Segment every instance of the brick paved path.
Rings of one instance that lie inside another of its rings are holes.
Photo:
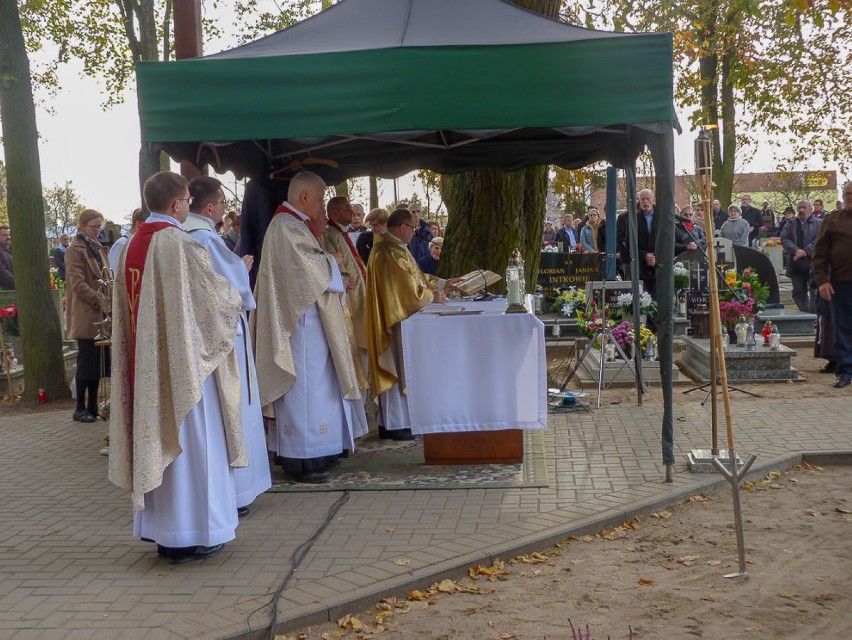
[[[107,458],[98,454],[107,425],[72,423],[69,411],[0,416],[0,639],[181,638],[241,637],[269,623],[269,598],[288,570],[293,549],[310,537],[341,493],[282,493],[262,495],[221,555],[207,561],[174,567],[157,558],[151,545],[132,539],[129,497],[106,481]],[[676,474],[674,484],[661,484],[660,445],[661,406],[610,405],[588,414],[552,414],[546,438],[549,487],[528,489],[444,490],[354,492],[305,559],[281,599],[278,618],[292,628],[327,620],[372,604],[382,595],[428,584],[443,575],[458,576],[468,564],[506,558],[585,530],[596,530],[721,482],[720,475],[690,474],[683,459],[688,450],[709,447],[709,407],[701,408],[697,398],[693,404],[675,407]],[[789,464],[803,452],[852,452],[848,393],[817,400],[742,401],[735,404],[738,453],[757,453],[756,473]],[[403,567],[393,564],[401,556],[412,561]]]

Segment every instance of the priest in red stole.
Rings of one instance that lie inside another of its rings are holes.
[[[324,200],[325,184],[318,175],[302,171],[291,180],[287,201],[280,206],[266,233],[255,292],[257,308],[251,319],[255,334],[256,362],[261,403],[275,414],[275,426],[269,445],[288,476],[297,482],[320,483],[329,480],[328,470],[337,464],[344,450],[354,450],[354,438],[362,434],[362,421],[355,421],[353,412],[363,408],[348,337],[342,302],[345,286],[336,260],[322,249],[311,228],[321,233],[325,215]]]
[[[142,191],[151,214],[123,250],[116,275],[113,302],[113,380],[111,402],[109,479],[131,492],[134,515],[134,535],[158,544],[158,555],[175,564],[210,557],[220,551],[224,543],[233,539],[238,521],[232,467],[246,467],[247,458],[240,420],[240,378],[234,343],[242,302],[239,293],[214,270],[208,252],[182,229],[190,204],[186,179],[171,172],[160,172],[147,180]]]

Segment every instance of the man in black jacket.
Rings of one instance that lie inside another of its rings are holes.
[[[654,202],[654,193],[648,189],[643,189],[637,193],[638,206],[636,214],[637,218],[638,261],[639,275],[645,290],[656,300],[656,265],[655,246],[658,224],[658,219]],[[630,251],[627,213],[623,217],[619,217],[617,234],[619,251],[623,266],[630,264]],[[629,275],[629,266],[625,270]]]
[[[762,225],[762,215],[761,210],[751,205],[751,195],[743,195],[741,198],[741,204],[742,218],[749,223],[749,246],[752,246],[753,242],[759,235],[759,230]]]

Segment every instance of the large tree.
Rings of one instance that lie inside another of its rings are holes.
[[[29,64],[16,0],[0,0],[0,121],[2,125],[8,187],[8,213],[13,235],[13,264],[16,281],[16,300],[21,321],[20,328],[23,352],[25,388],[24,401],[35,402],[39,389],[45,389],[49,398],[61,398],[71,394],[65,380],[59,320],[50,295],[47,252],[45,242],[45,227],[37,133]]]
[[[68,180],[62,185],[57,184],[44,189],[45,226],[50,238],[56,238],[62,233],[71,233],[76,229],[78,217],[85,208],[81,202],[79,196],[74,189],[72,181]]]
[[[489,168],[477,168],[455,175],[443,176],[441,193],[448,210],[447,238],[439,265],[441,275],[456,275],[480,268],[502,273],[514,248],[519,248],[525,260],[528,291],[538,267],[548,182],[548,166],[540,165],[513,172],[504,172]],[[559,16],[560,0],[515,0],[514,4],[554,19]]]
[[[628,31],[668,31],[673,33],[676,70],[675,99],[686,110],[693,126],[711,125],[716,195],[723,203],[730,202],[736,165],[749,158],[759,147],[771,144],[784,145],[781,161],[795,165],[808,161],[835,161],[843,168],[850,165],[848,133],[852,124],[852,6],[849,0],[649,0],[573,0],[567,3],[568,19],[594,27]]]

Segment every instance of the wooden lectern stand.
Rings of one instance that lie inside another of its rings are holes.
[[[428,434],[423,435],[425,465],[495,464],[522,463],[524,449],[523,430],[516,429],[493,431],[476,431]]]

